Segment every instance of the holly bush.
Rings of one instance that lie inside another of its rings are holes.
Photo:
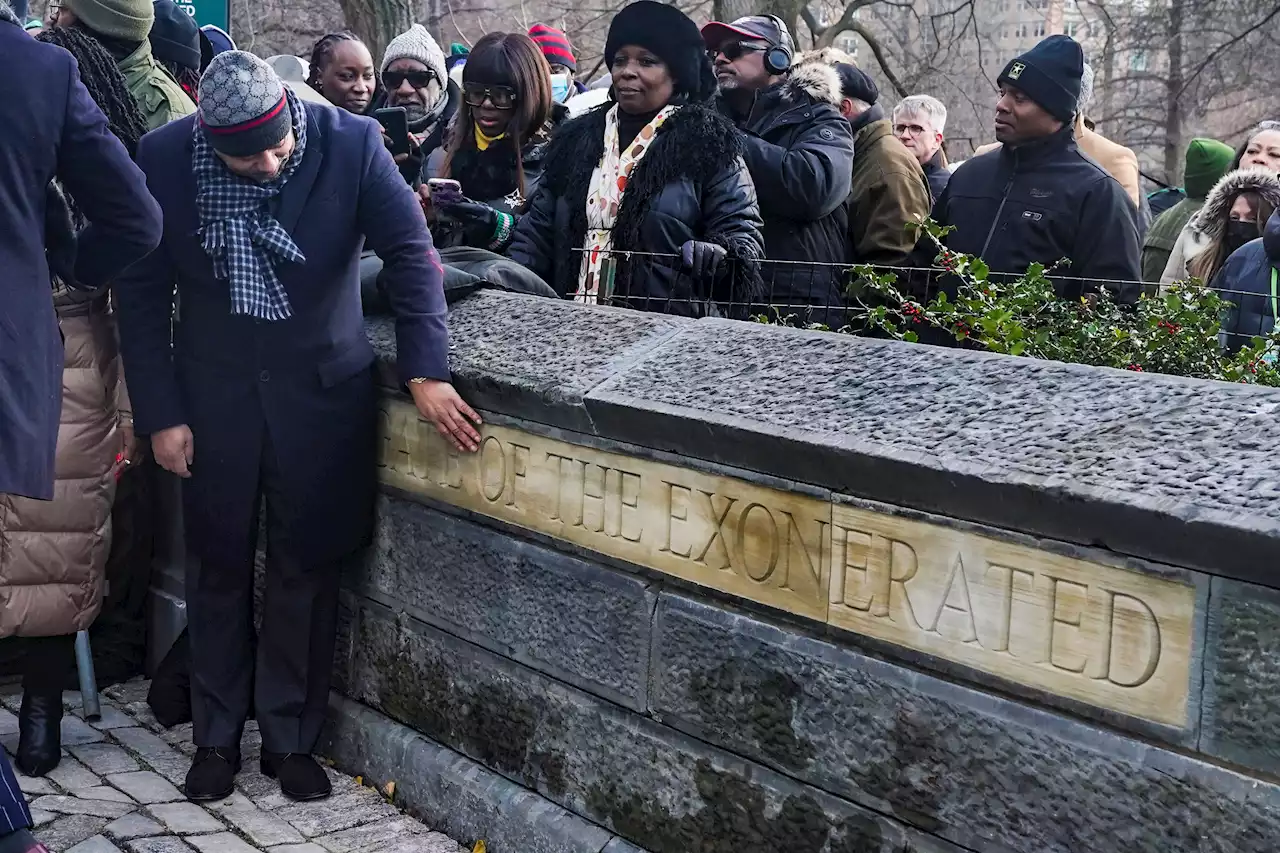
[[[1136,306],[1117,305],[1106,290],[1074,301],[1058,297],[1050,276],[1054,268],[1036,264],[1016,278],[994,277],[982,259],[951,251],[941,243],[948,230],[928,220],[919,227],[939,250],[937,264],[952,277],[954,298],[940,291],[923,303],[912,296],[910,287],[899,286],[896,274],[865,265],[854,267],[849,285],[849,324],[843,331],[884,335],[906,341],[918,341],[922,330],[932,329],[954,338],[958,345],[1005,354],[1148,372],[1280,387],[1277,356],[1280,352],[1280,331],[1252,339],[1233,352],[1223,350],[1220,325],[1231,305],[1215,291],[1194,280],[1175,284],[1158,295],[1142,298]]]

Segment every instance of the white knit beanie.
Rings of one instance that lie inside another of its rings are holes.
[[[427,30],[421,24],[415,24],[406,32],[401,34],[391,41],[385,52],[381,67],[383,73],[396,60],[405,58],[417,60],[425,64],[433,73],[442,86],[448,80],[443,51]]]

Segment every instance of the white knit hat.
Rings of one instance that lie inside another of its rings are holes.
[[[428,67],[443,86],[448,79],[443,51],[427,30],[421,24],[415,24],[406,32],[401,34],[391,41],[385,52],[381,67],[383,73],[395,60],[407,58],[419,61]]]

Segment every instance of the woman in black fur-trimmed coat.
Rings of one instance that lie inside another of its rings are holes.
[[[743,316],[763,294],[758,265],[763,254],[762,225],[752,180],[742,159],[738,131],[705,103],[714,93],[715,82],[697,26],[672,6],[643,0],[625,8],[613,19],[605,52],[614,81],[610,102],[558,128],[545,158],[542,179],[517,227],[509,256],[542,277],[564,298],[688,316]],[[621,182],[620,198],[607,194]],[[598,256],[587,248],[604,245]],[[638,160],[626,158],[643,148]],[[606,152],[606,137],[616,148]]]

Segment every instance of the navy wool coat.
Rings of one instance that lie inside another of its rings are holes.
[[[283,511],[291,552],[311,561],[338,559],[363,544],[370,533],[375,482],[376,403],[372,348],[364,332],[358,263],[364,242],[384,260],[384,281],[397,322],[398,364],[402,380],[419,377],[449,380],[447,310],[442,287],[442,271],[418,200],[399,173],[374,121],[322,105],[307,104],[308,128],[304,160],[276,199],[275,214],[306,258],[305,264],[283,264],[276,269],[294,310],[290,319],[273,322],[232,314],[229,284],[216,278],[200,240],[191,148],[195,116],[178,120],[143,137],[136,157],[165,215],[162,248],[128,272],[119,292],[122,349],[138,433],[149,434],[184,423],[193,431],[192,477],[184,482],[185,534],[198,556],[223,562],[242,560],[252,541],[264,449],[269,449],[278,479],[267,499]]]
[[[46,190],[51,179],[58,178],[91,224],[80,234],[75,273],[79,286],[96,287],[107,283],[114,275],[155,248],[160,238],[160,212],[122,144],[108,130],[106,120],[80,81],[76,63],[65,50],[35,41],[11,19],[6,8],[0,19],[0,80],[15,81],[0,100],[0,492],[44,499],[53,497],[54,457],[61,408],[64,350],[53,306],[51,280],[44,249]]]

